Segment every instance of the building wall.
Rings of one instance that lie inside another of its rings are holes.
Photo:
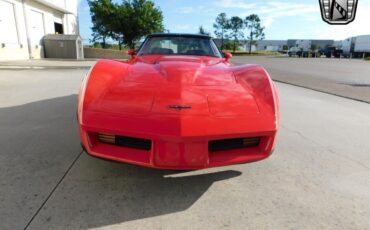
[[[0,34],[3,34],[0,37],[0,60],[25,59],[29,58],[28,51],[27,40],[25,23],[23,9],[21,0],[10,0],[8,1],[0,0]],[[12,17],[13,19],[8,18]],[[8,29],[12,28],[12,30]]]
[[[312,41],[311,39],[312,45],[315,45],[317,47],[324,48],[329,46],[333,46],[334,44],[334,40],[319,40],[313,39]]]
[[[267,50],[268,51],[279,51],[283,50],[284,46],[288,45],[287,44],[287,40],[262,40],[257,42],[257,47],[255,48],[259,51]]]
[[[62,24],[64,34],[79,34],[78,21],[78,17],[77,13],[78,9],[78,0],[22,0],[0,0],[0,34],[3,34],[0,37],[0,60],[10,60],[36,58],[42,58],[44,55],[42,39],[45,34],[54,34],[55,32],[54,22]]]
[[[261,41],[257,41],[257,45],[252,44],[252,52],[259,51],[279,51],[283,50],[283,47],[287,45],[287,40],[263,40]],[[242,40],[238,42],[240,42],[240,46],[239,47],[240,51],[244,51],[245,52],[249,51],[250,46],[249,45],[249,41],[247,40]],[[221,39],[214,39],[214,41],[220,48],[221,44]],[[233,42],[232,40],[226,39],[225,38],[224,43]]]

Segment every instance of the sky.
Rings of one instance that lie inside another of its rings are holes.
[[[274,0],[270,1],[252,0],[152,0],[163,12],[165,28],[171,32],[186,33],[197,33],[198,29],[201,25],[214,36],[213,24],[218,14],[224,12],[226,13],[228,17],[237,16],[244,18],[251,14],[258,14],[260,17],[265,28],[266,39],[282,40],[289,39],[330,39],[341,40],[353,36],[366,34],[370,34],[370,0],[359,0],[357,12],[355,21],[347,25],[330,25],[324,22],[321,17],[319,2],[318,0]],[[91,18],[87,0],[81,0],[79,6],[80,31],[85,43],[89,43],[91,36]],[[121,0],[114,0],[118,2]]]

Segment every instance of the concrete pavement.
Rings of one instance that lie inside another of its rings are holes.
[[[73,60],[69,59],[33,59],[31,60],[18,60],[4,61],[0,61],[0,69],[31,69],[58,68],[88,68],[94,64],[96,60],[96,59]]]
[[[370,103],[370,62],[356,59],[345,59],[309,58],[270,57],[237,57],[232,58],[232,62],[236,64],[241,64],[248,63],[259,64],[266,68],[274,80],[294,85],[329,93],[335,95],[354,99],[365,102]]]
[[[80,82],[87,70],[68,71],[28,70],[15,71],[5,70],[0,70],[0,204],[0,229],[23,229],[65,173],[81,150],[78,139],[77,127],[75,122],[76,100],[76,93]]]
[[[368,229],[370,212],[370,159],[369,155],[370,149],[367,139],[370,133],[370,109],[368,105],[291,86],[278,84],[282,100],[282,124],[277,148],[273,156],[265,161],[249,164],[177,174],[173,172],[153,170],[95,159],[85,155],[80,158],[31,224],[29,229],[88,229],[92,228],[111,229],[186,229],[349,229]]]
[[[370,108],[368,104],[278,83],[281,101],[281,128],[275,153],[271,158],[261,162],[190,172],[159,171],[92,158],[81,152],[75,120],[76,94],[81,80],[87,69],[63,70],[44,69],[40,70],[0,70],[0,168],[0,229],[7,229],[70,229],[243,229],[368,229],[370,225],[370,147],[368,140],[370,133]]]

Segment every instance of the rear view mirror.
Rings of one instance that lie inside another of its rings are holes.
[[[129,55],[132,57],[134,57],[136,55],[136,51],[133,49],[129,49],[127,53]]]
[[[223,53],[224,55],[224,59],[225,57],[226,61],[228,61],[232,58],[232,54],[228,52],[224,51]]]

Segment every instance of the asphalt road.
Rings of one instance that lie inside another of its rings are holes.
[[[75,117],[77,88],[88,69],[48,69],[35,70],[0,70],[0,229],[93,229],[305,229],[370,229],[370,108],[369,104],[351,100],[290,85],[278,83],[281,102],[281,127],[278,138],[278,144],[274,155],[267,160],[249,164],[182,173],[149,169],[92,158],[83,153],[79,143]],[[286,70],[287,74],[298,70],[291,64]],[[258,58],[253,62],[262,60]]]
[[[313,89],[323,92],[327,92],[332,94],[350,98],[370,103],[370,61],[366,61],[355,59],[339,59],[317,58],[300,58],[278,57],[235,57],[231,60],[236,64],[253,63],[262,65],[268,70],[274,80],[299,86],[307,87]]]

